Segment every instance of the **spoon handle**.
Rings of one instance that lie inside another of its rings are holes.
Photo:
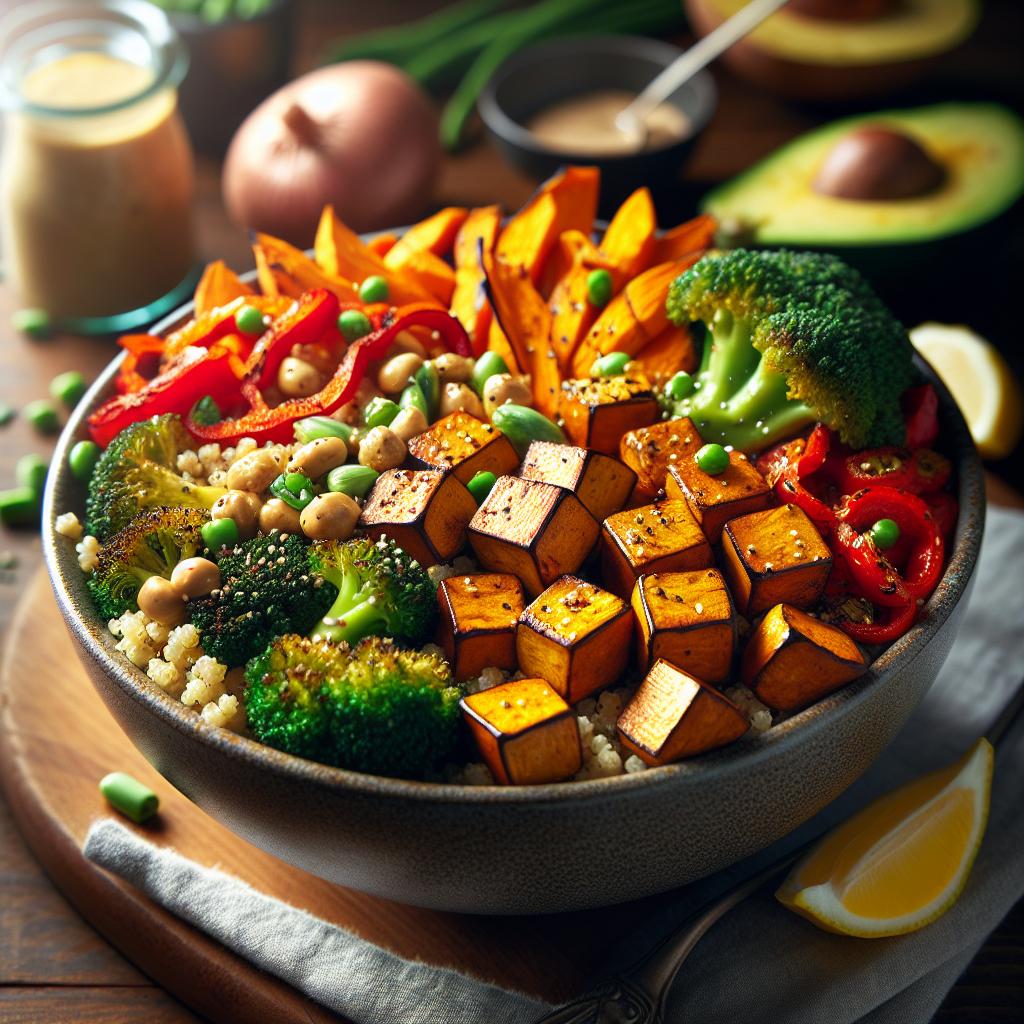
[[[643,119],[689,79],[785,4],[789,0],[753,0],[699,41],[657,75],[645,88],[619,115],[625,120]]]

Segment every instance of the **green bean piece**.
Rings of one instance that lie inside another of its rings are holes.
[[[122,772],[114,772],[105,776],[99,783],[100,791],[112,807],[138,824],[142,824],[153,817],[159,809],[159,799],[153,791],[129,774]]]
[[[76,406],[88,389],[83,375],[77,371],[72,370],[59,374],[51,380],[49,387],[52,398],[61,402],[70,409]]]
[[[485,383],[492,375],[509,373],[508,366],[500,355],[495,352],[488,350],[476,359],[471,379],[471,383],[475,391],[482,396]]]
[[[371,468],[356,464],[348,464],[334,468],[327,474],[326,483],[329,491],[343,493],[358,499],[364,498],[380,475]]]
[[[304,444],[323,437],[338,437],[348,443],[352,435],[354,428],[347,424],[327,416],[313,416],[296,421],[293,425],[293,430],[296,440]]]
[[[59,429],[60,423],[56,409],[49,400],[39,399],[31,402],[25,406],[24,415],[27,421],[40,433],[54,433]]]
[[[340,313],[337,324],[340,332],[346,341],[352,342],[372,332],[372,324],[366,314],[359,310],[349,309]]]
[[[393,401],[376,395],[367,405],[364,410],[364,421],[366,426],[370,428],[381,426],[389,426],[400,411],[400,406]]]
[[[93,472],[101,454],[101,450],[97,444],[90,440],[83,440],[76,443],[69,452],[68,459],[68,464],[72,474],[75,478],[83,482],[87,482],[91,479]]]
[[[377,303],[387,301],[389,294],[389,288],[387,280],[382,275],[371,275],[362,282],[359,288],[359,298],[366,303]]]
[[[886,550],[894,546],[900,538],[900,528],[893,519],[883,518],[874,523],[870,531],[870,535],[877,548],[881,550]]]
[[[598,377],[610,377],[622,375],[631,358],[630,354],[623,352],[612,352],[595,360],[591,368],[591,375]]]
[[[206,547],[215,552],[225,548],[233,548],[238,542],[240,534],[235,520],[229,517],[211,520],[203,525],[200,532]]]
[[[38,497],[31,487],[22,486],[0,492],[0,522],[7,526],[24,526],[38,523],[40,510]]]
[[[482,471],[478,473],[468,482],[467,487],[476,502],[478,506],[482,504],[492,489],[496,482],[497,478],[494,473],[487,471]]]
[[[235,321],[238,330],[245,334],[252,335],[261,335],[268,325],[268,320],[257,307],[250,305],[244,305],[236,312]]]
[[[589,272],[586,282],[587,296],[588,302],[595,307],[604,307],[612,297],[613,283],[609,270],[602,268],[598,268]]]
[[[299,473],[286,473],[278,476],[270,485],[269,490],[273,497],[277,497],[296,510],[301,512],[315,497],[312,481],[304,475]]]
[[[14,330],[31,338],[40,339],[48,337],[52,329],[52,323],[48,313],[44,310],[36,308],[26,308],[14,312],[11,316],[11,325]]]
[[[433,421],[437,416],[440,400],[440,378],[436,367],[432,361],[428,360],[423,363],[416,372],[414,376],[415,383],[419,385],[426,401],[428,412],[428,421]]]
[[[710,475],[719,475],[728,469],[730,462],[728,453],[722,445],[715,443],[710,443],[702,446],[694,456],[695,461],[701,470]]]
[[[418,409],[429,423],[430,415],[425,395],[419,385],[413,381],[402,392],[399,399],[399,406],[402,411],[411,408]]]
[[[563,432],[556,424],[539,412],[529,407],[508,403],[495,409],[491,416],[491,423],[506,435],[520,457],[524,457],[529,446],[534,440],[565,444],[567,440]]]
[[[15,476],[18,484],[32,490],[37,500],[41,500],[49,468],[49,462],[40,455],[32,453],[21,456],[16,465]]]

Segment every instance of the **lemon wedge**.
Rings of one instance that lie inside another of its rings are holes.
[[[993,763],[993,746],[983,737],[965,757],[951,766],[916,780],[877,800],[828,834],[794,867],[776,894],[782,903],[826,930],[850,936],[878,937],[915,931],[939,917],[954,903],[965,884],[982,839],[988,813]]]
[[[1020,386],[1006,361],[993,345],[966,327],[927,322],[908,332],[913,345],[935,370],[952,393],[963,413],[975,442],[983,457],[993,459],[1005,457],[1015,448],[1024,429],[1024,399]]]

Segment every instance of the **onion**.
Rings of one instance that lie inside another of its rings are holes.
[[[239,127],[227,152],[223,177],[224,197],[231,217],[246,228],[268,232],[304,247],[312,242],[323,205],[332,203],[341,220],[359,232],[407,223],[419,215],[428,202],[440,161],[436,111],[415,82],[394,66],[373,61],[354,61],[323,68],[298,78],[265,100]]]

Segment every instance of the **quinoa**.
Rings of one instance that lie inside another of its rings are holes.
[[[57,533],[77,542],[82,539],[84,530],[82,525],[77,515],[73,512],[67,512],[57,516],[55,523],[55,528]]]
[[[219,700],[225,693],[223,683],[228,667],[209,655],[201,655],[187,672],[185,687],[181,695],[181,702],[187,706],[202,706]]]
[[[725,691],[725,696],[734,702],[749,718],[752,730],[756,733],[761,733],[766,731],[774,724],[771,710],[756,698],[752,691],[741,685],[736,685]]]
[[[96,567],[100,550],[100,543],[96,537],[90,534],[84,536],[80,542],[76,544],[76,551],[78,555],[78,563],[83,572],[90,573],[94,571]]]

